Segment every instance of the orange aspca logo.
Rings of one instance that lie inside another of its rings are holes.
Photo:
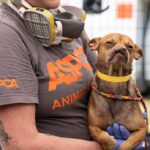
[[[19,88],[19,87],[15,79],[0,79],[0,87],[9,88]]]
[[[70,54],[65,57],[61,59],[58,59],[55,63],[53,62],[48,62],[47,65],[48,72],[50,77],[49,82],[48,89],[49,91],[56,90],[57,86],[58,85],[63,83],[68,84],[70,84],[76,81],[80,78],[82,78],[83,74],[82,75],[81,69],[83,68],[89,71],[90,69],[91,71],[91,67],[88,62],[83,62],[80,58],[80,56],[84,55],[83,48],[81,47],[78,49],[74,49],[73,55],[70,55]]]
[[[80,100],[82,96],[83,97],[85,94],[85,90],[83,89],[78,90],[80,91],[76,91],[76,92],[69,95],[65,97],[62,97],[60,100],[60,101],[57,99],[55,99],[52,106],[52,110],[55,110],[57,108],[58,109],[59,107],[59,109],[72,104],[72,103],[76,103],[75,102]]]

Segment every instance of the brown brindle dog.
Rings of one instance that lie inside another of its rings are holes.
[[[91,50],[97,50],[98,52],[97,68],[97,72],[94,76],[93,83],[96,89],[102,92],[117,95],[121,95],[125,96],[138,97],[135,89],[135,84],[130,76],[132,69],[132,65],[133,59],[139,60],[143,56],[143,52],[140,47],[133,43],[132,39],[125,35],[116,33],[112,33],[107,35],[102,38],[98,38],[92,39],[89,43]],[[144,140],[147,133],[147,126],[141,112],[138,102],[133,100],[122,100],[112,99],[104,96],[93,91],[92,91],[88,107],[88,124],[90,133],[93,139],[99,143],[100,143],[104,150],[111,150],[115,147],[116,141],[113,137],[109,135],[106,131],[107,126],[112,124],[116,122],[123,125],[131,131],[131,134],[128,139],[124,141],[121,145],[119,150],[131,150],[140,143]],[[112,78],[115,76],[115,79]]]

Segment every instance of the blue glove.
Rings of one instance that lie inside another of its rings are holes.
[[[109,134],[110,135],[115,137],[113,138],[115,138],[117,142],[116,145],[113,150],[118,150],[120,146],[124,141],[125,140],[129,137],[131,133],[130,132],[127,128],[122,125],[118,124],[119,123],[115,123],[107,127],[107,131]],[[135,147],[133,150],[141,150],[142,146],[143,148],[144,143],[142,141],[142,143]]]

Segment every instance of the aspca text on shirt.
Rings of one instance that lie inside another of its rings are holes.
[[[83,71],[80,70],[85,69],[86,71],[90,71],[92,70],[91,67],[88,62],[82,61],[81,58],[84,54],[85,55],[82,47],[77,48],[79,49],[74,49],[73,54],[73,55],[70,54],[61,59],[56,60],[55,62],[50,62],[52,61],[47,62],[47,68],[49,75],[48,91],[53,91],[57,90],[58,87],[63,84],[68,85],[70,85],[76,82],[78,82],[79,79],[83,78]],[[86,89],[83,87],[74,92],[59,99],[57,99],[57,98],[53,100],[53,103],[51,107],[51,110],[55,110],[56,109],[65,107],[66,105],[70,105],[75,102],[81,99],[85,94]]]

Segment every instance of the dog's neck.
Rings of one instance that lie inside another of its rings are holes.
[[[113,76],[125,76],[131,74],[132,70],[132,66],[126,65],[121,65],[109,63],[101,63],[103,62],[97,64],[97,69],[101,72],[108,75]]]
[[[95,78],[97,85],[98,90],[102,91],[102,92],[114,94],[121,95],[130,95],[129,87],[130,85],[130,79],[126,82],[109,82],[100,78],[96,75]],[[115,76],[120,77],[130,75],[132,71],[131,66],[123,65],[115,65],[108,63],[98,63],[97,66],[98,71],[99,71],[104,74],[111,76]]]

